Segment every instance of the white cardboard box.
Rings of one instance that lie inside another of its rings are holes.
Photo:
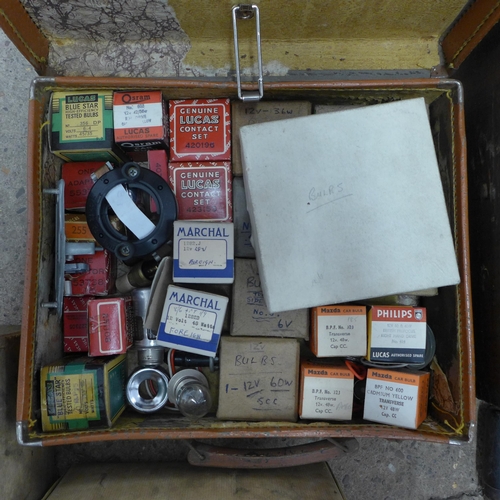
[[[253,231],[253,240],[265,298],[270,312],[274,312],[351,301],[427,288],[457,284],[460,279],[435,151],[424,99],[418,98],[355,109],[248,126],[240,129],[246,197]]]

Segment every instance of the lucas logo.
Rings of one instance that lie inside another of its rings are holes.
[[[373,351],[371,357],[374,358],[388,358],[390,357],[390,353],[388,352],[377,351]]]

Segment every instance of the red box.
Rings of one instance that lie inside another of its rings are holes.
[[[76,162],[74,163],[66,163],[62,165],[62,177],[65,183],[64,192],[64,205],[66,210],[79,211],[85,210],[85,206],[88,194],[94,185],[90,175],[104,165],[104,162]]]
[[[164,149],[168,147],[167,124],[167,117],[161,91],[146,91],[142,92],[113,92],[113,114],[115,142],[126,152],[146,151],[148,149]]]
[[[69,275],[65,275],[65,286],[68,293],[65,295],[76,296],[83,296],[87,295],[100,296],[107,296],[114,285],[115,277],[115,263],[114,256],[106,250],[96,252],[94,255],[85,255],[75,256],[73,263],[88,263],[89,269],[86,273]]]
[[[169,163],[169,182],[175,194],[178,206],[178,220],[205,220],[225,222],[232,222],[232,175],[230,162],[189,162],[184,163]]]
[[[167,152],[164,150],[149,150],[147,153],[148,165],[150,170],[156,173],[162,177],[168,183],[168,161]],[[152,213],[157,212],[156,204],[152,198],[150,204],[150,209]]]
[[[169,100],[170,146],[170,161],[198,161],[231,160],[231,144],[230,99],[195,99],[193,100]]]
[[[113,297],[115,298],[98,299],[88,300],[88,342],[89,348],[88,352],[89,356],[102,356],[120,354],[124,354],[133,345],[134,331],[133,327],[134,323],[133,303],[131,297]]]
[[[64,297],[63,304],[63,348],[65,353],[78,352],[88,352],[88,313],[87,309],[88,301],[94,297]]]

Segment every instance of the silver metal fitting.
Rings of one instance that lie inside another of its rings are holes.
[[[169,381],[167,375],[159,367],[144,367],[137,370],[131,375],[128,381],[126,389],[126,396],[129,403],[134,409],[142,413],[150,413],[160,410],[166,403],[168,399],[168,389]]]

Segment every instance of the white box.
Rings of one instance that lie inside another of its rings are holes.
[[[399,371],[369,368],[367,373],[363,419],[413,429],[417,429],[427,416],[429,385],[430,376],[429,372],[403,370]]]
[[[170,285],[168,289],[157,339],[159,345],[211,357],[215,356],[217,350],[228,301],[226,297]]]
[[[186,221],[174,221],[173,275],[173,282],[178,283],[234,283],[234,229],[233,223],[221,223]]]
[[[270,312],[346,302],[428,288],[457,284],[460,279],[437,160],[424,99],[420,98],[249,126],[240,129],[246,195],[253,233],[253,240],[265,298]]]
[[[302,362],[301,367],[301,387],[299,417],[303,419],[326,420],[348,420],[352,419],[354,388],[354,375],[345,365],[324,365],[313,362]]]

